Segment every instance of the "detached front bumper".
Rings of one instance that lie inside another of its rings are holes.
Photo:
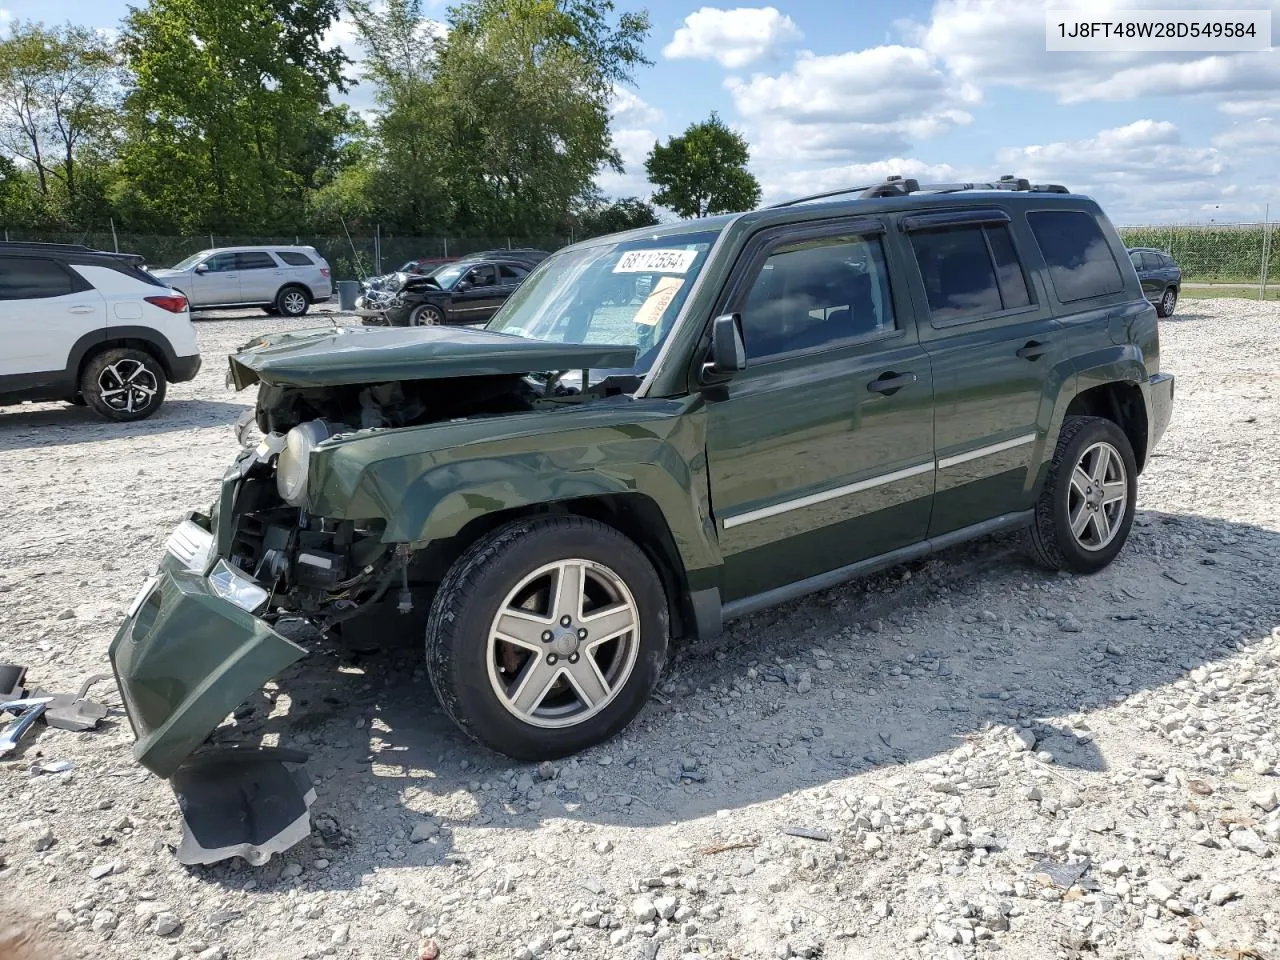
[[[193,518],[183,523],[170,539],[164,559],[134,599],[108,651],[122,699],[136,738],[134,756],[143,766],[171,782],[184,814],[184,840],[178,858],[187,863],[208,863],[238,854],[255,865],[306,836],[313,793],[303,771],[289,772],[283,765],[304,759],[298,755],[248,749],[209,749],[195,752],[224,718],[272,677],[307,653],[253,614],[266,595],[250,581],[214,556],[213,535]]]

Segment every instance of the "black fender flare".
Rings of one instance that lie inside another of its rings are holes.
[[[172,345],[165,336],[152,327],[113,325],[86,333],[74,343],[68,355],[67,366],[67,376],[73,383],[77,383],[86,358],[91,354],[125,341],[141,342],[153,353],[160,362],[167,378],[173,378],[177,357]]]

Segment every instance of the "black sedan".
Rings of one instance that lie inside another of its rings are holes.
[[[1149,301],[1156,305],[1158,317],[1170,317],[1175,310],[1182,279],[1181,269],[1172,257],[1159,250],[1151,248],[1128,248],[1128,254],[1140,280],[1144,294]]]
[[[488,320],[536,264],[529,257],[513,256],[500,259],[467,259],[441,266],[422,276],[402,275],[376,292],[371,291],[357,302],[357,310],[366,325],[421,326],[448,324],[478,324]]]

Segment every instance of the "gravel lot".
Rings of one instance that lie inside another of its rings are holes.
[[[132,763],[123,715],[86,735],[40,728],[18,757],[0,765],[0,891],[69,956],[179,958],[631,958],[918,957],[1280,957],[1280,708],[1280,429],[1280,304],[1189,300],[1163,328],[1163,367],[1179,376],[1173,423],[1140,483],[1139,517],[1122,559],[1096,577],[1047,576],[1025,563],[1008,542],[988,541],[738,622],[719,647],[677,655],[656,698],[623,737],[565,763],[529,767],[482,752],[453,731],[429,692],[417,641],[369,654],[322,651],[298,665],[219,733],[309,749],[318,791],[313,838],[259,869],[235,862],[187,870],[172,858],[179,823],[171,791]],[[236,445],[230,425],[253,398],[224,388],[225,354],[255,334],[287,325],[258,313],[197,323],[206,366],[196,382],[174,386],[161,413],[140,425],[106,425],[85,410],[52,403],[0,410],[0,659],[29,664],[31,682],[65,690],[106,667],[105,653],[121,613],[187,508],[207,506]],[[42,763],[72,760],[71,773],[39,773]]]

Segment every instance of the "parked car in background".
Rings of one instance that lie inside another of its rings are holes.
[[[185,296],[142,269],[143,257],[100,251],[82,245],[0,242],[0,404],[57,400],[87,405],[100,415],[114,421],[136,421],[152,415],[163,402],[168,382],[192,380],[202,364]]]
[[[1153,248],[1127,248],[1127,252],[1141,283],[1144,295],[1156,306],[1158,314],[1162,318],[1172,316],[1176,307],[1182,278],[1181,268],[1170,255]]]
[[[536,251],[540,256],[525,255],[523,251],[500,251],[498,255],[471,257],[438,267],[424,276],[401,275],[380,290],[368,290],[357,300],[356,312],[364,318],[365,325],[416,326],[483,323],[492,316],[539,261],[546,256],[545,252]]]
[[[314,247],[267,245],[208,249],[192,255],[170,269],[155,269],[150,271],[156,278],[182,292],[193,309],[258,306],[270,313],[293,317],[304,316],[312,303],[327,301],[332,295],[330,266]]]

